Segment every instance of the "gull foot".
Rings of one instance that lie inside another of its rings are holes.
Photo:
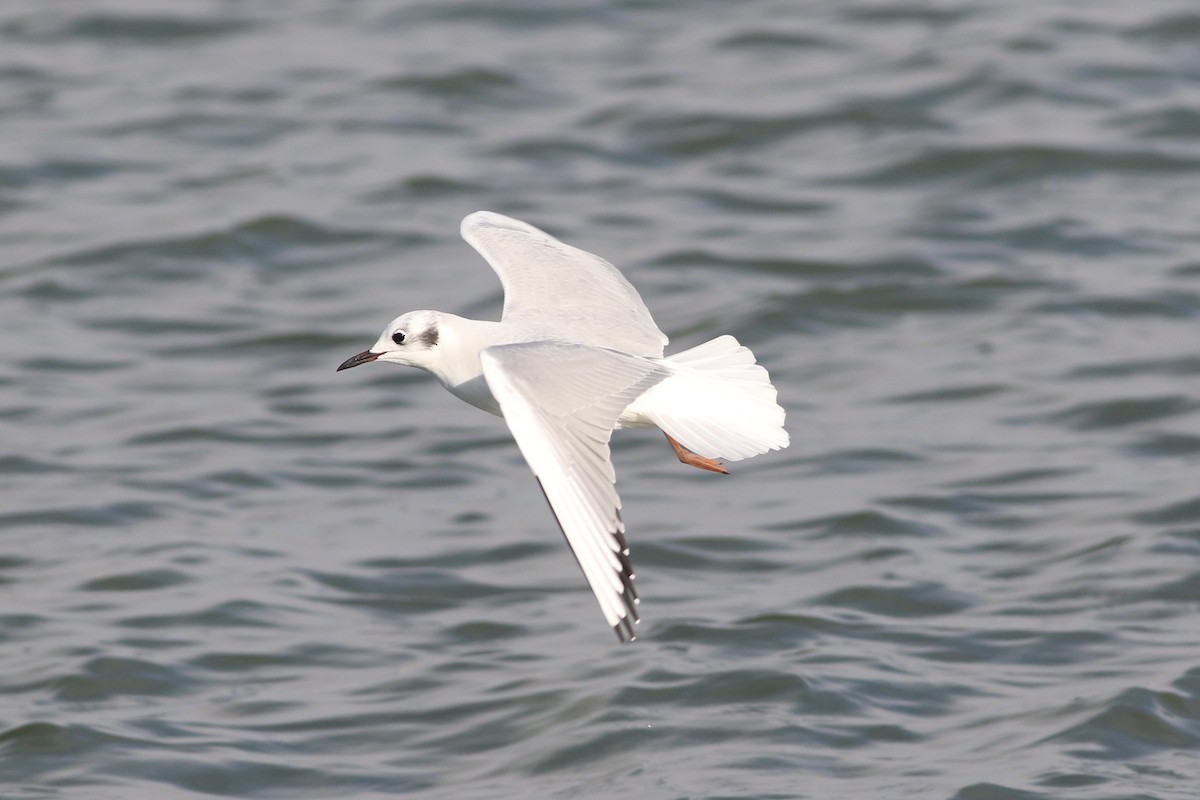
[[[668,434],[664,433],[680,462],[698,468],[722,474],[729,474],[722,464],[716,460],[698,455],[684,447]]]

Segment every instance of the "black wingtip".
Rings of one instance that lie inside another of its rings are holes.
[[[622,644],[634,642],[637,638],[633,626],[640,621],[636,616],[632,617],[626,616],[612,627],[618,639]]]
[[[625,616],[612,628],[620,643],[635,641],[634,625],[641,621],[635,607],[640,603],[634,583],[634,574],[628,546],[623,533],[623,521],[618,509],[616,516],[617,526],[611,533],[619,546],[616,555],[621,567],[619,575],[622,584],[621,599],[626,611]],[[583,569],[577,553],[571,548],[561,521],[551,502],[540,477],[535,475],[535,479],[544,496],[576,562]]]

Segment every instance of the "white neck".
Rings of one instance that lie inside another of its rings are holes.
[[[483,377],[479,354],[482,349],[507,342],[499,322],[474,320],[443,313],[439,316],[438,327],[439,337],[437,347],[439,352],[436,363],[426,367],[451,393],[468,403],[488,412],[500,416],[500,410]]]

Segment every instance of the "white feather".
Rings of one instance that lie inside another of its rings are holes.
[[[789,436],[784,428],[785,410],[777,404],[777,392],[764,368],[757,364],[751,351],[738,343],[733,336],[723,335],[691,349],[671,356],[664,362],[672,369],[670,377],[650,389],[629,407],[621,419],[622,426],[655,425],[690,450],[704,457],[736,461],[789,445]]]
[[[658,328],[637,291],[611,263],[593,254],[564,243],[527,223],[494,212],[480,211],[467,216],[460,227],[463,238],[480,253],[498,275],[506,293],[502,321],[522,323],[553,332],[553,336],[646,357],[661,357],[668,339]]]
[[[653,361],[600,348],[561,342],[547,341],[493,346],[485,349],[479,355],[486,380],[522,453],[540,483],[565,536],[607,620],[621,639],[634,637],[632,625],[639,620],[634,607],[637,598],[623,537],[624,529],[608,442],[619,416],[632,400],[669,375],[669,369]]]

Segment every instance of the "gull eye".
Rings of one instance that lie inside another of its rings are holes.
[[[404,344],[405,340],[405,335],[402,331],[397,331],[391,336],[392,340],[395,344],[400,345]]]

